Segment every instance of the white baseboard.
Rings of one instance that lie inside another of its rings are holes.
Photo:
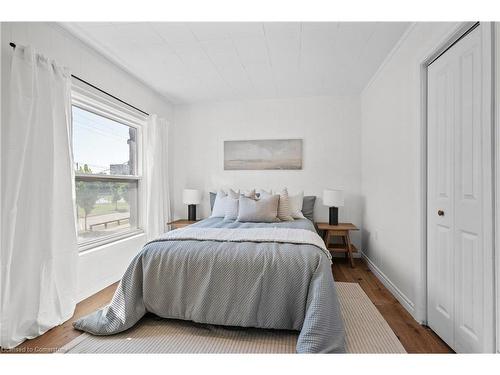
[[[368,257],[365,253],[362,252],[361,255],[366,262],[369,268],[372,272],[382,283],[393,295],[405,309],[409,312],[411,316],[415,319],[415,307],[413,302],[387,277]]]

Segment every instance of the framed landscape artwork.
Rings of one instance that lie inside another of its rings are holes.
[[[284,139],[280,140],[253,140],[231,141],[224,141],[224,170],[298,170],[302,169],[302,139]]]

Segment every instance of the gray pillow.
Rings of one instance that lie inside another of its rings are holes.
[[[263,197],[258,200],[256,200],[242,196],[239,199],[239,209],[237,221],[244,222],[276,222],[280,220],[277,217],[279,198],[279,194],[267,197]]]
[[[213,211],[213,207],[215,202],[216,196],[217,194],[213,192],[211,192],[209,193],[210,197],[210,202],[211,212]]]
[[[314,217],[313,219],[314,213],[314,209],[316,198],[316,196],[304,196],[303,201],[302,214],[308,219],[314,222]]]

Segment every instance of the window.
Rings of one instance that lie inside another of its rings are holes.
[[[82,101],[74,100],[72,108],[72,120],[73,128],[72,136],[75,176],[75,190],[77,211],[76,218],[79,245],[82,250],[119,239],[140,232],[140,221],[139,212],[140,204],[139,193],[140,187],[138,134],[140,129],[136,125],[125,120],[122,114],[118,112],[114,115],[112,110],[107,112],[102,111],[98,106],[82,105]]]

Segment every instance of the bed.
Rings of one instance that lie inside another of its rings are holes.
[[[75,322],[74,328],[96,335],[109,335],[124,331],[131,327],[148,312],[164,318],[188,320],[200,323],[229,326],[292,330],[300,331],[296,349],[297,353],[341,353],[345,351],[345,333],[335,286],[331,271],[331,258],[310,220],[302,219],[287,222],[265,223],[245,223],[214,218],[209,218],[185,228],[172,231],[147,244],[132,261],[125,273],[109,305]]]

